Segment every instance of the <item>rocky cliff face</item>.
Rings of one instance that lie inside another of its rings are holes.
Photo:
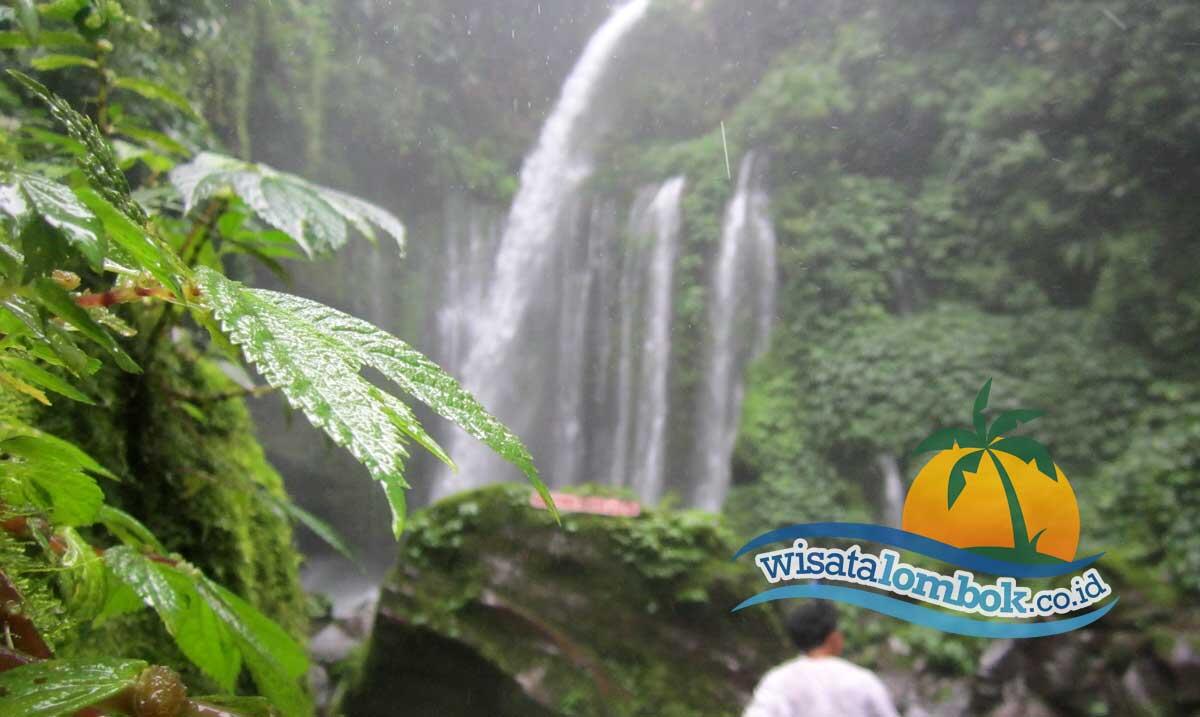
[[[729,562],[730,549],[711,516],[688,512],[647,512],[634,519],[572,514],[558,527],[548,513],[530,507],[527,488],[503,485],[462,494],[416,514],[406,535],[400,561],[383,588],[363,669],[344,706],[350,717],[373,717],[398,713],[452,715],[653,715],[657,717],[737,714],[763,672],[788,654],[787,644],[774,613],[767,610],[731,614],[728,610],[757,587],[749,566]]]

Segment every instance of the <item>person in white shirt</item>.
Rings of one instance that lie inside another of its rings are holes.
[[[871,672],[839,657],[845,641],[837,626],[837,610],[833,603],[823,600],[812,600],[793,611],[787,619],[788,632],[801,655],[771,670],[759,683],[743,717],[899,717],[883,683]]]

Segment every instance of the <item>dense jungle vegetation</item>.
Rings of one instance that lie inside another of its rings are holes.
[[[516,192],[521,162],[579,49],[608,10],[603,3],[451,0],[337,1],[16,0],[0,11],[0,281],[0,615],[6,628],[0,672],[0,714],[58,715],[96,707],[132,715],[312,713],[304,681],[309,606],[300,588],[291,525],[301,523],[344,550],[329,527],[291,502],[257,442],[244,399],[277,389],[384,484],[400,532],[405,511],[403,465],[414,443],[449,461],[401,398],[358,376],[368,366],[438,414],[459,422],[542,485],[521,442],[409,345],[344,313],[298,296],[250,288],[258,276],[301,272],[351,241],[399,242],[450,191],[503,208]],[[994,378],[994,406],[1046,408],[1037,433],[1070,477],[1084,513],[1082,553],[1102,552],[1122,586],[1141,584],[1129,622],[1157,639],[1196,632],[1200,575],[1200,202],[1200,11],[1189,0],[939,0],[917,3],[894,0],[662,0],[654,4],[626,73],[630,112],[606,141],[592,189],[627,203],[639,185],[685,172],[683,254],[675,293],[678,356],[694,355],[703,341],[706,279],[732,188],[722,156],[754,149],[768,156],[781,285],[770,350],[751,367],[723,529],[737,539],[801,520],[877,518],[881,471],[917,472],[912,449],[933,428],[954,423],[984,378]],[[893,631],[934,670],[957,677],[976,669],[981,644],[901,628]],[[419,326],[430,294],[426,276],[398,272],[405,325]],[[872,661],[891,633],[867,620],[850,636],[858,655]],[[687,403],[700,368],[684,359],[672,374],[672,395]],[[434,237],[413,236],[413,259],[439,251]],[[254,366],[264,382],[245,383],[231,365]]]
[[[0,593],[6,645],[0,648],[0,711],[7,715],[130,714],[142,717],[312,712],[306,677],[305,618],[288,521],[299,520],[341,547],[325,525],[290,502],[255,441],[239,398],[275,388],[335,442],[347,448],[383,486],[398,537],[406,517],[404,465],[410,440],[450,462],[406,404],[358,374],[367,365],[520,466],[552,505],[524,446],[448,376],[401,340],[329,307],[296,296],[248,288],[224,275],[223,257],[243,253],[274,267],[278,259],[329,254],[355,235],[404,241],[404,228],[391,213],[360,199],[257,164],[204,150],[215,142],[203,117],[169,82],[171,64],[158,64],[163,39],[151,9],[82,0],[2,8],[4,50],[17,58],[22,69],[64,78],[56,91],[10,65],[3,100],[7,114],[0,191],[2,279],[0,382],[5,390],[4,421],[0,426],[0,548]],[[238,387],[218,367],[242,357],[257,368],[267,385]],[[219,694],[194,699],[172,665]],[[263,698],[234,697],[243,668]],[[148,606],[162,623],[142,621]]]

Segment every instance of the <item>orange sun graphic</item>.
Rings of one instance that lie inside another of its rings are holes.
[[[1013,531],[1004,488],[991,457],[986,455],[980,460],[977,473],[965,472],[966,484],[952,507],[948,507],[947,492],[952,468],[959,459],[976,449],[954,447],[935,454],[914,479],[903,508],[902,529],[962,548],[1014,548]],[[1013,455],[997,451],[991,454],[997,456],[1011,479],[1024,516],[1030,538],[1039,535],[1036,552],[1068,561],[1074,560],[1080,535],[1080,515],[1074,492],[1064,473],[1055,465],[1057,480],[1049,480],[1032,462],[1028,463]]]

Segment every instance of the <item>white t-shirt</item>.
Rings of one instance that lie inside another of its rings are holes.
[[[873,673],[838,657],[817,657],[801,656],[775,668],[761,680],[743,717],[899,717],[884,686]]]

